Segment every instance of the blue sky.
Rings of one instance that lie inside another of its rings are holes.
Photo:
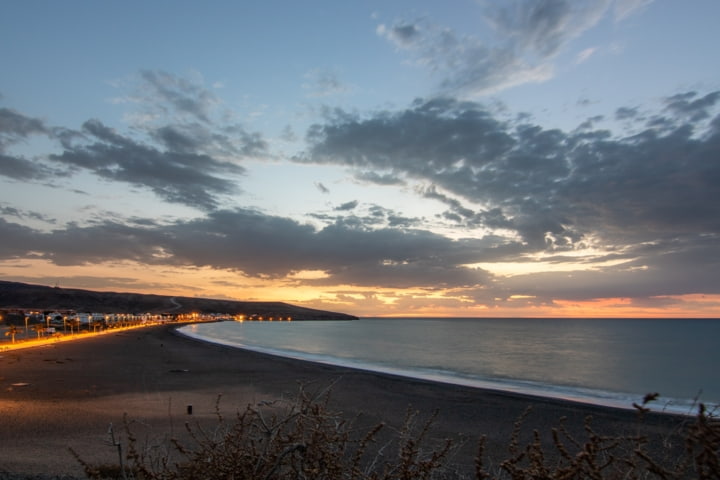
[[[0,278],[72,287],[242,299],[277,300],[364,315],[553,316],[717,316],[720,285],[715,274],[720,258],[718,212],[720,68],[715,59],[717,1],[535,1],[259,2],[56,2],[44,1],[6,2],[0,8],[0,207]]]

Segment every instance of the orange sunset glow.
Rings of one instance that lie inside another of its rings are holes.
[[[720,205],[720,70],[712,59],[718,6],[710,1],[695,9],[649,1],[574,2],[472,2],[460,5],[404,1],[390,5],[380,2],[326,3],[320,17],[298,3],[283,5],[283,17],[294,21],[279,28],[269,7],[183,5],[176,21],[152,22],[164,13],[152,5],[136,5],[139,12],[93,5],[59,23],[50,20],[68,12],[51,3],[41,18],[19,4],[0,19],[2,44],[12,46],[0,86],[0,280],[95,290],[242,300],[281,301],[360,316],[525,317],[719,317]],[[136,27],[111,39],[101,24],[109,17]],[[209,18],[206,26],[198,32],[194,18]],[[244,18],[241,29],[231,19]]]

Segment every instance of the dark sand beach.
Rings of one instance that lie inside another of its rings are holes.
[[[564,416],[569,430],[582,438],[584,417],[592,414],[594,427],[601,433],[637,433],[639,425],[635,412],[422,381],[282,358],[217,345],[188,338],[176,333],[171,325],[125,331],[42,347],[0,352],[0,472],[82,475],[82,469],[68,451],[70,446],[91,462],[117,461],[117,450],[109,444],[108,430],[111,423],[120,433],[124,413],[150,438],[178,434],[186,421],[212,421],[219,394],[221,410],[226,413],[241,410],[248,404],[294,397],[301,382],[307,390],[320,390],[332,384],[331,408],[351,417],[360,414],[368,426],[383,421],[399,426],[409,406],[419,411],[424,418],[439,410],[432,432],[434,438],[467,439],[452,461],[471,469],[478,436],[488,436],[487,454],[492,463],[506,457],[508,443],[514,422],[529,405],[533,409],[525,421],[527,432],[536,429],[545,435]],[[663,433],[678,420],[664,414],[646,418],[642,428],[646,431]],[[192,415],[188,414],[188,405],[192,405]]]

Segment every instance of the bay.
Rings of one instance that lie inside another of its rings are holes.
[[[208,341],[289,357],[462,385],[558,398],[629,409],[647,393],[659,392],[661,396],[654,409],[691,414],[698,400],[711,405],[720,404],[720,375],[716,366],[720,364],[720,321],[709,319],[518,319],[406,318],[365,318],[355,321],[251,322],[223,322],[191,325],[181,328],[182,333]]]

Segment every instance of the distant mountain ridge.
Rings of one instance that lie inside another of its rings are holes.
[[[63,288],[4,281],[0,281],[0,308],[7,309],[72,310],[87,312],[109,313],[114,312],[137,313],[219,313],[272,316],[289,316],[297,320],[350,320],[358,318],[351,315],[296,306],[282,302],[259,302],[239,301],[133,293],[103,292],[79,289]]]

